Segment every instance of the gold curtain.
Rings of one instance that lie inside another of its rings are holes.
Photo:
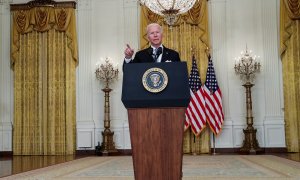
[[[63,156],[14,156],[12,160],[12,164],[11,173],[14,174],[20,173],[28,171],[35,169],[37,169],[57,164],[62,163],[69,161],[71,161],[75,159],[75,156],[73,155],[65,155]],[[42,179],[42,177],[36,178],[38,177],[30,179]],[[49,179],[45,177],[44,177],[43,179]]]
[[[288,152],[300,152],[300,100],[299,102],[300,94],[300,51],[299,53],[300,47],[300,0],[281,0],[280,9],[280,52],[283,68],[283,78],[284,100],[285,132],[286,130],[286,141]]]
[[[150,23],[156,22],[162,25],[163,29],[163,44],[167,47],[175,50],[179,52],[182,60],[187,62],[189,71],[191,70],[192,62],[192,55],[194,54],[196,58],[202,82],[205,82],[206,71],[208,63],[207,54],[207,48],[210,47],[209,38],[208,19],[207,4],[207,0],[199,0],[201,1],[196,1],[196,3],[192,9],[186,13],[180,16],[178,20],[174,26],[170,28],[159,15],[153,13],[147,8],[143,6],[141,8],[141,22],[140,27],[141,31],[140,44],[140,48],[143,49],[149,46],[149,43],[147,39],[146,26]],[[210,147],[209,128],[205,128],[197,137],[194,136],[190,129],[185,132],[184,143],[184,153],[192,153],[196,154],[203,153],[210,153]]]
[[[11,64],[14,71],[14,115],[13,150],[14,155],[59,155],[74,154],[76,149],[76,107],[75,80],[76,76],[75,71],[78,62],[77,53],[77,43],[75,18],[75,10],[71,8],[37,7],[25,10],[18,10],[12,11],[12,20]]]

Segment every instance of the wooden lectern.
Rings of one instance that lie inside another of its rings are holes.
[[[190,96],[188,81],[187,67],[185,62],[173,62],[171,63],[148,63],[124,64],[123,70],[124,74],[123,78],[122,101],[125,106],[128,110],[128,115],[134,170],[135,180],[180,180],[182,176],[183,137],[184,130],[185,110],[188,105]],[[154,93],[149,91],[143,86],[142,79],[146,71],[154,68],[158,68],[163,70],[168,76],[168,83],[163,91]]]

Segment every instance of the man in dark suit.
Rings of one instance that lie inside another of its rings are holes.
[[[162,28],[159,24],[155,23],[152,23],[147,26],[147,36],[151,46],[145,49],[138,51],[135,56],[132,60],[133,53],[134,55],[134,51],[127,43],[127,47],[124,52],[125,56],[125,62],[128,63],[137,63],[164,62],[176,62],[180,61],[179,53],[162,45],[162,41],[163,35]]]

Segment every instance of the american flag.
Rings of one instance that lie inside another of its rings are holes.
[[[214,133],[216,136],[220,133],[224,119],[224,117],[222,105],[222,96],[221,91],[218,85],[211,57],[209,55],[209,59],[207,71],[205,85],[204,85],[205,107],[207,118],[207,120],[211,129]]]
[[[185,131],[190,125],[192,130],[195,135],[199,135],[200,133],[206,125],[205,104],[204,96],[204,92],[202,86],[201,81],[198,70],[195,58],[193,55],[191,74],[190,72],[189,82],[190,92],[191,96],[189,104],[185,113],[186,118],[185,121]]]

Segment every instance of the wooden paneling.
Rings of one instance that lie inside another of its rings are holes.
[[[182,173],[182,161],[183,137],[185,113],[185,108],[143,108],[138,109],[129,109],[128,112],[130,133],[133,156],[134,171],[136,180],[144,180],[146,176],[148,180],[174,180],[181,179]]]

